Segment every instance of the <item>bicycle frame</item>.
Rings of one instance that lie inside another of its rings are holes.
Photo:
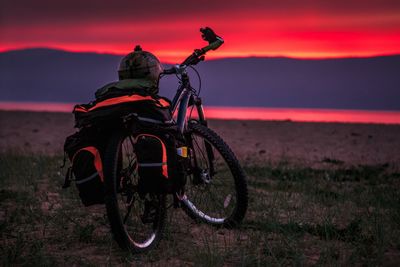
[[[187,109],[189,105],[190,100],[192,99],[193,103],[196,107],[198,114],[200,122],[206,125],[206,121],[202,104],[201,98],[194,94],[191,85],[190,87],[190,82],[189,77],[186,71],[187,70],[183,70],[181,74],[182,79],[181,84],[178,89],[176,94],[172,102],[171,111],[173,115],[177,111],[177,125],[180,132],[182,133],[185,131],[187,120],[186,122]]]
[[[204,110],[202,104],[201,98],[195,94],[190,84],[190,80],[185,68],[181,73],[181,84],[178,89],[176,94],[172,102],[171,111],[173,115],[177,110],[177,125],[178,129],[182,134],[185,132],[187,123],[187,109],[189,105],[190,100],[192,100],[192,105],[195,105],[197,110],[199,122],[207,127],[206,117],[205,119]],[[214,154],[210,143],[204,142],[207,154],[208,162],[209,162],[210,174],[213,175],[215,171],[214,164]],[[194,162],[196,169],[198,165],[196,158],[194,154]],[[200,179],[198,176],[197,178],[199,181]]]

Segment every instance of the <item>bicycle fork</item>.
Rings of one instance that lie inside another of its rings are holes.
[[[204,139],[203,139],[204,149],[205,147],[206,152],[208,168],[208,170],[202,170],[198,167],[198,163],[195,152],[194,154],[193,152],[195,165],[196,170],[199,170],[197,174],[195,175],[197,180],[201,182],[207,183],[211,182],[212,178],[215,174],[214,159],[215,161],[214,152],[211,145]],[[200,97],[196,97],[196,99],[194,99],[194,103],[196,106],[197,111],[199,119],[199,122],[204,125],[207,126],[207,122],[205,118],[204,112],[201,99]],[[192,146],[193,148],[193,144],[191,144]]]

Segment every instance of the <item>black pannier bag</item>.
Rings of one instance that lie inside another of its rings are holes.
[[[135,128],[145,133],[136,136],[135,151],[139,160],[138,172],[140,190],[145,193],[169,193],[178,192],[184,186],[186,177],[184,163],[186,159],[177,155],[177,150],[184,141],[176,141],[176,130],[165,130],[173,128],[173,123],[169,100],[154,95],[136,94],[117,96],[99,99],[89,104],[75,105],[73,112],[75,116],[76,127],[80,128],[79,132],[67,138],[64,149],[72,162],[72,169],[82,202],[85,206],[104,203],[104,193],[101,163],[101,156],[108,141],[104,136],[109,136],[105,131],[123,130],[123,118],[132,115],[137,119],[130,122],[135,124]]]
[[[139,186],[139,191],[143,193],[170,193],[179,192],[184,186],[186,182],[185,167],[185,162],[187,159],[187,153],[178,153],[178,151],[186,150],[186,146],[180,146],[180,142],[176,140],[175,136],[168,133],[156,132],[158,133],[147,133],[139,134],[136,138],[135,148],[138,164]]]
[[[94,129],[86,128],[82,128],[79,132],[67,137],[64,146],[64,150],[70,160],[72,166],[68,174],[72,172],[76,186],[79,192],[80,199],[85,206],[104,203],[104,179],[102,161],[102,153],[106,138],[103,132]],[[71,177],[67,177],[69,180]]]
[[[100,153],[94,146],[88,146],[90,147],[85,147],[77,151],[72,160],[72,171],[75,177],[75,183],[79,191],[79,195],[84,205],[87,206],[95,204],[100,204],[104,203],[104,178],[102,168],[102,163]]]
[[[160,97],[148,94],[142,94],[134,93],[136,94],[118,96],[105,99],[100,99],[88,104],[75,105],[73,112],[75,116],[76,127],[81,128],[90,125],[109,123],[119,123],[124,116],[131,114],[135,115],[140,120],[151,123],[162,124],[167,124],[172,122],[172,116],[170,110],[170,102],[165,98]]]

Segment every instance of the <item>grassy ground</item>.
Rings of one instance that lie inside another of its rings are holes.
[[[168,263],[175,266],[185,265],[204,266],[260,266],[301,265],[341,266],[346,265],[400,265],[400,171],[387,164],[376,166],[344,166],[339,160],[325,159],[326,169],[313,169],[302,166],[293,166],[285,161],[274,165],[267,163],[255,166],[244,166],[248,175],[250,203],[247,215],[240,229],[231,230],[217,229],[193,223],[181,210],[169,209],[168,228],[158,248],[144,255],[127,255],[119,249],[110,234],[104,206],[86,208],[82,207],[75,188],[61,190],[64,171],[58,168],[62,163],[62,158],[54,156],[26,155],[19,153],[2,153],[0,157],[0,258],[2,266],[19,265],[34,266],[75,265],[80,266],[145,264],[150,265],[164,265]]]

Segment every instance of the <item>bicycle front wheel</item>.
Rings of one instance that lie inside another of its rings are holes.
[[[106,198],[105,199],[107,214],[114,238],[122,249],[126,249],[132,252],[144,252],[156,246],[161,238],[165,224],[166,214],[166,198],[165,194],[158,195],[139,192],[138,187],[137,161],[134,149],[134,136],[128,134],[116,133],[111,137],[104,155],[104,169]]]
[[[233,153],[226,143],[214,132],[208,128],[198,123],[193,122],[188,125],[188,131],[186,135],[189,142],[191,169],[182,202],[184,211],[195,220],[214,225],[229,226],[235,226],[243,220],[247,209],[248,199],[247,184],[245,175],[238,161]]]

